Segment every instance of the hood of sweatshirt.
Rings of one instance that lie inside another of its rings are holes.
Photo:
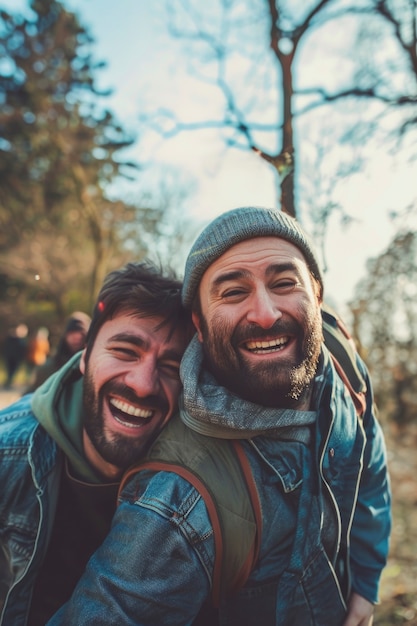
[[[38,421],[54,440],[66,456],[76,477],[81,480],[91,483],[103,483],[102,478],[85,457],[83,446],[83,404],[82,400],[83,388],[83,376],[79,368],[81,351],[73,357],[59,370],[50,376],[34,393],[32,400],[32,409]]]

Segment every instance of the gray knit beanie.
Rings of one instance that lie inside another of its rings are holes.
[[[323,292],[323,280],[316,254],[312,245],[307,235],[296,220],[279,210],[259,207],[245,207],[232,210],[222,214],[213,220],[198,237],[193,245],[186,261],[182,292],[182,300],[185,307],[191,307],[201,279],[207,268],[226,251],[234,245],[240,242],[257,237],[274,236],[284,239],[295,245],[303,253],[311,273],[319,282]]]

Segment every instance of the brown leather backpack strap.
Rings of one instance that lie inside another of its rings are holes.
[[[366,409],[366,400],[365,393],[361,392],[355,391],[344,369],[334,355],[330,352],[333,363],[338,374],[347,388],[351,396],[353,402],[355,406],[356,411],[359,417],[363,417],[364,413]]]
[[[256,532],[252,546],[242,567],[232,585],[232,590],[236,591],[244,586],[258,558],[260,549],[262,534],[262,515],[260,501],[258,492],[250,464],[242,444],[239,440],[233,440],[232,444],[240,464],[241,468],[246,484],[253,510],[254,516],[256,523]]]

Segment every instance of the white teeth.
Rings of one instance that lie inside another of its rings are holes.
[[[136,429],[142,428],[143,424],[136,423],[125,421],[116,416],[113,416],[116,422],[117,422],[122,425],[126,428]]]
[[[281,338],[267,341],[254,340],[256,341],[249,341],[246,345],[247,350],[263,350],[278,349],[284,346],[288,342],[288,338],[284,337],[285,338]]]
[[[115,398],[112,398],[108,401],[117,409],[128,415],[135,417],[144,418],[146,419],[151,417],[154,411],[147,409],[142,409],[122,401]]]

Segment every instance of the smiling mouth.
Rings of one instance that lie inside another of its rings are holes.
[[[153,416],[154,412],[153,410],[141,408],[135,406],[127,402],[114,398],[110,398],[109,402],[112,414],[115,420],[124,426],[134,428],[142,425]]]
[[[282,337],[270,340],[255,340],[249,341],[245,344],[245,348],[249,351],[256,354],[267,354],[283,350],[288,344],[291,339],[287,336]]]

